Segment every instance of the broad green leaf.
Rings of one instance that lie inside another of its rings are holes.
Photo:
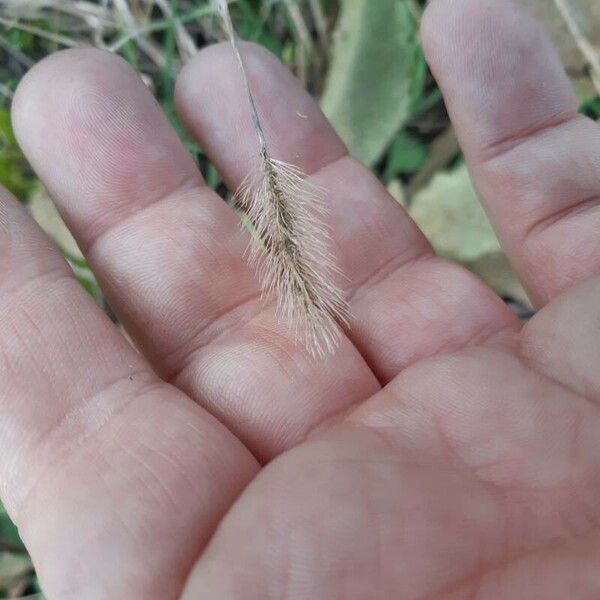
[[[371,165],[378,161],[408,117],[411,107],[414,103],[413,87],[416,83],[419,53],[415,38],[417,26],[406,0],[342,0],[339,18],[335,33],[332,63],[328,74],[322,101],[323,110],[349,148],[352,154],[366,164]]]
[[[455,169],[447,172],[438,173],[427,187],[416,195],[412,201],[410,213],[439,253],[462,262],[475,260],[488,253],[500,251],[500,245],[472,185],[466,166],[462,165]]]

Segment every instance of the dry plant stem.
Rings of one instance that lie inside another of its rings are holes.
[[[342,294],[332,281],[337,270],[329,250],[330,235],[322,220],[326,212],[319,190],[307,184],[305,175],[298,168],[272,158],[269,153],[265,136],[229,12],[226,0],[214,0],[225,23],[242,76],[252,119],[259,143],[259,168],[245,179],[236,195],[236,201],[249,218],[261,243],[250,245],[250,261],[257,266],[264,294],[278,298],[279,315],[287,320],[298,340],[303,342],[313,357],[321,357],[334,351],[339,344],[340,332],[338,323],[346,323],[347,306]]]
[[[10,43],[1,36],[0,37],[0,48],[4,49],[8,53],[18,62],[28,69],[30,68],[36,63],[26,55],[19,49],[10,44]]]
[[[592,81],[600,93],[600,53],[589,41],[583,33],[579,25],[572,14],[572,9],[567,0],[554,0],[556,6],[561,14],[573,37],[580,51],[590,66],[592,73]]]
[[[166,58],[159,45],[152,41],[150,34],[154,30],[152,14],[157,7],[167,19],[173,18],[170,0],[102,0],[96,3],[79,0],[44,0],[40,2],[26,2],[22,0],[0,0],[0,23],[8,27],[14,27],[68,47],[91,45],[111,51],[116,52],[131,40],[161,69],[166,65]],[[71,37],[41,30],[35,26],[36,20],[47,18],[51,14],[72,16],[81,22],[71,27],[69,33]],[[191,36],[180,20],[174,19],[176,38],[180,56],[185,60],[197,53],[197,48]],[[123,35],[114,41],[110,40],[111,36],[121,33],[122,28],[126,30]],[[77,35],[84,31],[87,35]]]
[[[307,56],[314,56],[314,45],[307,25],[298,4],[293,0],[284,0],[285,7],[294,26],[296,40],[296,44],[301,50],[297,52],[296,63],[297,63],[298,75],[304,85],[306,85],[308,73],[307,60]]]
[[[0,541],[0,552],[4,552],[12,554],[24,555],[27,554],[26,550],[18,546],[8,543],[9,542]]]
[[[194,56],[198,51],[197,46],[185,27],[183,25],[178,19],[174,19],[177,45],[182,59],[185,62]],[[173,18],[173,12],[171,6],[170,0],[155,0],[155,3],[166,17]]]
[[[72,15],[78,17],[87,22],[92,26],[108,27],[114,24],[110,17],[110,13],[107,7],[93,4],[89,2],[75,2],[71,3],[61,2],[49,2],[45,5],[57,11]]]
[[[24,2],[24,0],[3,0],[0,4],[0,8],[6,17],[17,19],[26,19],[32,21],[44,18],[51,11],[68,14],[80,18],[86,22],[95,24],[100,23],[107,26],[113,24],[110,12],[106,6],[95,4],[81,0],[73,2],[68,0],[45,0],[42,2]]]
[[[65,0],[45,0],[41,2],[25,2],[21,0],[6,0],[0,9],[5,17],[32,22],[43,20],[53,13],[68,15],[81,20],[82,25],[86,26],[95,45],[101,48],[105,48],[104,39],[104,31],[116,29],[116,24],[113,18],[113,13],[104,4],[99,5],[81,0],[72,2]],[[36,34],[42,37],[49,37],[46,35]],[[64,42],[67,46],[75,45]]]
[[[258,137],[261,156],[268,155],[265,135],[262,127],[247,75],[245,64],[238,45],[237,38],[229,10],[227,0],[214,0],[215,5],[225,24],[227,31],[242,77],[254,127]]]
[[[326,17],[321,4],[321,0],[309,0],[309,4],[314,23],[316,28],[320,43],[323,51],[327,51],[329,47],[329,38],[327,18]]]
[[[137,22],[130,9],[126,0],[113,0],[113,4],[131,31],[133,37],[141,50],[143,50],[152,61],[161,69],[165,67],[166,63],[166,58],[160,49],[142,33],[143,27]]]
[[[14,92],[6,85],[0,82],[0,95],[1,95],[10,100],[14,97]]]
[[[14,28],[37,36],[41,38],[47,39],[61,45],[68,47],[76,47],[82,45],[74,40],[65,36],[49,32],[37,27],[25,24],[15,20],[0,17],[0,24],[4,25],[6,28],[10,29]]]
[[[296,32],[301,43],[308,52],[311,52],[313,48],[313,42],[307,24],[297,3],[293,0],[283,0]]]
[[[420,170],[411,181],[406,188],[406,194],[410,202],[416,193],[426,186],[435,174],[441,169],[445,168],[450,162],[454,158],[460,153],[460,145],[452,127],[449,127],[436,137],[431,144],[429,156]]]

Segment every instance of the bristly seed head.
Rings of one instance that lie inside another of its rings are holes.
[[[310,353],[316,358],[335,351],[341,338],[339,325],[347,323],[347,303],[333,280],[339,272],[331,256],[329,232],[322,219],[326,211],[318,188],[311,186],[298,168],[266,156],[262,160],[258,171],[248,176],[238,190],[236,201],[254,226],[259,243],[252,243],[250,249],[250,261],[257,266],[264,294],[277,297],[280,316],[286,319],[295,332],[296,339],[305,343]]]
[[[340,324],[347,324],[348,309],[346,301],[333,280],[339,272],[329,251],[330,235],[323,221],[326,210],[319,190],[306,182],[306,178],[298,167],[271,158],[236,36],[226,0],[213,0],[224,21],[241,74],[258,143],[259,168],[247,177],[236,194],[236,203],[247,215],[255,230],[260,243],[252,244],[249,253],[251,262],[257,264],[264,294],[276,296],[280,315],[284,317],[293,329],[297,340],[303,340],[312,356],[317,358],[333,352],[341,339]]]

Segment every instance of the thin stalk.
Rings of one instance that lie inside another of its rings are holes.
[[[268,152],[265,134],[259,117],[255,101],[248,78],[244,60],[240,50],[236,32],[234,28],[230,13],[227,4],[227,0],[215,0],[217,9],[225,24],[227,31],[239,68],[243,82],[254,127],[256,131],[259,143],[261,157],[268,157]]]
[[[592,72],[592,81],[600,94],[600,53],[590,42],[584,34],[581,28],[573,15],[572,10],[567,0],[554,0],[556,6],[564,20],[581,53],[586,60]]]

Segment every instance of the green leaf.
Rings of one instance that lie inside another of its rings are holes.
[[[600,119],[600,97],[596,97],[589,100],[582,105],[581,110],[584,114],[588,115],[591,118],[596,120]]]
[[[466,166],[462,164],[457,168],[447,172],[438,173],[427,187],[415,196],[411,205],[410,214],[431,242],[438,253],[462,262],[475,260],[488,253],[500,250],[500,245],[489,221],[479,201],[470,179]]]
[[[441,255],[461,263],[478,275],[500,295],[528,304],[527,297],[518,279],[501,249],[500,244],[488,219],[479,201],[478,196],[471,182],[466,166],[462,164],[455,169],[437,174],[428,186],[414,197],[409,210],[411,216],[428,238],[437,252]]]
[[[20,539],[17,528],[12,522],[8,516],[3,506],[0,503],[0,541],[18,547],[24,547]]]
[[[418,139],[406,131],[402,130],[398,135],[394,141],[390,150],[384,175],[384,180],[388,182],[399,175],[415,173],[422,166],[426,159],[428,154],[427,146]]]
[[[378,161],[408,117],[414,101],[413,88],[419,84],[419,52],[415,37],[417,26],[406,0],[342,0],[340,17],[336,27],[331,68],[328,74],[322,101],[323,110],[349,148],[352,154],[366,164],[371,165]]]
[[[238,0],[232,7],[237,31],[242,40],[255,42],[265,47],[279,57],[281,57],[283,48],[281,43],[278,39],[266,26],[265,22],[258,13],[260,7],[258,3],[254,6],[246,0]],[[239,18],[236,17],[239,10]]]
[[[0,109],[0,185],[4,186],[22,200],[26,198],[36,184],[36,180],[29,169],[25,159],[17,143],[12,129],[9,111],[6,109]]]

